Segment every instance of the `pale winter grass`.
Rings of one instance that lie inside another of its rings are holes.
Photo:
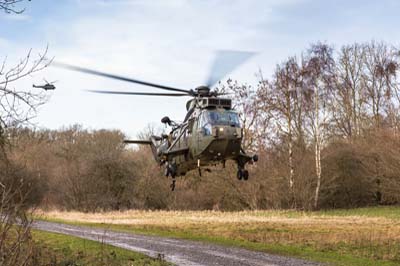
[[[303,212],[285,211],[253,211],[231,212],[207,211],[144,211],[138,210],[90,213],[77,212],[71,211],[70,212],[53,210],[45,212],[41,210],[38,214],[46,218],[57,219],[74,222],[89,223],[123,224],[134,225],[174,225],[181,224],[185,225],[194,223],[199,224],[218,223],[216,224],[249,223],[277,223],[303,225],[320,225],[322,224],[334,226],[351,225],[389,225],[394,223],[392,219],[379,217],[349,216],[335,216],[315,214]]]
[[[341,252],[345,254],[350,253],[357,256],[379,259],[400,260],[400,219],[392,219],[384,217],[369,217],[357,215],[338,216],[319,213],[311,213],[291,211],[253,211],[231,212],[205,211],[135,211],[91,213],[52,211],[40,213],[44,218],[83,223],[98,223],[118,225],[126,229],[138,230],[161,231],[173,233],[182,232],[192,235],[201,235],[209,237],[222,237],[227,239],[248,241],[269,244],[308,246],[317,250],[328,250]]]

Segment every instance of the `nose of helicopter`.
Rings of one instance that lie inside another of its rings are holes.
[[[208,155],[215,160],[219,160],[223,158],[229,159],[237,156],[240,152],[242,133],[241,128],[229,126],[214,126],[212,134],[214,138],[210,144],[207,150]]]

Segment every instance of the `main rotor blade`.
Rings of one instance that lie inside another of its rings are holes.
[[[132,95],[151,96],[173,96],[177,97],[186,96],[190,96],[189,94],[185,93],[154,93],[138,92],[134,92],[116,91],[111,91],[93,90],[88,90],[89,92],[105,94],[109,94],[126,95]]]
[[[100,76],[109,78],[138,84],[153,87],[165,90],[181,92],[190,93],[190,91],[171,87],[157,84],[139,80],[134,79],[121,76],[107,73],[81,67],[53,61],[52,64],[54,66],[66,69],[73,71],[80,72],[88,74]]]
[[[214,85],[224,77],[231,72],[237,67],[242,64],[256,53],[252,52],[236,51],[230,50],[221,50],[217,52],[214,61],[211,67],[206,85],[210,88]]]

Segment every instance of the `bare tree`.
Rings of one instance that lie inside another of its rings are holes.
[[[314,145],[315,165],[315,170],[317,178],[317,182],[314,200],[314,208],[318,208],[318,202],[321,183],[322,166],[321,165],[321,152],[325,138],[327,137],[331,119],[331,115],[329,111],[329,107],[331,94],[331,88],[332,80],[334,80],[334,68],[335,64],[332,53],[333,53],[333,49],[327,45],[323,44],[316,44],[311,47],[308,54],[307,63],[304,67],[304,75],[306,80],[304,83],[303,90],[312,94],[309,98],[310,107],[308,111],[308,127],[309,132],[312,137]]]
[[[31,51],[22,59],[12,67],[8,67],[6,58],[0,58],[0,93],[0,214],[0,265],[30,265],[35,264],[32,260],[32,255],[34,246],[30,231],[31,227],[31,219],[28,218],[27,211],[31,203],[35,202],[32,197],[36,192],[35,184],[32,173],[28,172],[24,166],[18,166],[11,160],[8,157],[10,151],[5,149],[8,137],[7,135],[11,129],[25,123],[35,115],[37,107],[45,101],[44,95],[40,92],[33,92],[28,89],[18,89],[14,87],[16,81],[23,79],[31,74],[41,70],[48,65],[49,61],[45,58],[47,52],[47,48],[43,54],[39,54],[37,60],[31,60]],[[0,0],[0,11],[18,14],[22,13],[25,9],[17,9],[17,4],[24,0]]]
[[[365,116],[366,93],[362,83],[363,69],[363,63],[365,52],[363,45],[357,44],[344,46],[342,47],[338,55],[336,66],[335,75],[336,75],[333,94],[334,99],[334,103],[331,107],[333,118],[336,125],[336,129],[338,134],[350,139],[353,137],[359,136],[363,127],[363,120]]]
[[[2,10],[7,13],[11,13],[20,14],[24,12],[25,10],[26,9],[21,9],[16,7],[17,5],[18,4],[26,0],[0,0],[0,10]],[[27,0],[30,1],[32,0]]]
[[[295,180],[294,157],[294,143],[297,136],[303,135],[301,127],[302,114],[300,108],[301,104],[297,102],[302,98],[297,97],[297,90],[301,83],[301,69],[295,57],[293,57],[277,67],[275,74],[273,78],[273,82],[269,82],[264,79],[260,84],[259,97],[262,104],[261,109],[272,123],[275,129],[275,136],[278,140],[282,138],[283,143],[287,146],[288,164],[289,174],[288,179],[290,199],[290,205],[294,208],[296,204],[294,194]]]
[[[4,147],[5,141],[5,129],[18,126],[27,122],[36,115],[37,107],[45,103],[46,97],[43,91],[34,91],[22,88],[18,89],[13,86],[15,82],[43,69],[49,65],[51,61],[47,59],[46,60],[47,48],[43,54],[39,54],[36,59],[31,60],[32,55],[31,51],[13,67],[7,67],[7,61],[5,58],[0,66],[0,141],[1,147]]]
[[[393,101],[393,93],[396,88],[395,83],[398,55],[398,50],[384,43],[371,42],[371,43],[365,45],[365,51],[364,64],[365,68],[363,76],[363,84],[366,89],[367,97],[367,103],[370,108],[369,109],[372,113],[374,128],[380,128],[382,125],[382,119],[385,112],[393,112],[397,105]]]
[[[39,54],[37,59],[31,60],[32,54],[31,56],[32,51],[30,50],[27,55],[18,62],[14,67],[7,67],[7,56],[2,60],[0,60],[0,86],[0,149],[3,150],[5,143],[5,129],[11,126],[15,126],[26,122],[35,115],[37,107],[45,102],[45,98],[43,94],[39,92],[33,92],[29,90],[24,90],[13,88],[13,83],[28,76],[33,73],[41,70],[49,65],[50,60],[46,59],[47,47],[43,54]],[[26,10],[17,7],[17,5],[26,0],[0,0],[0,11],[7,13],[21,14]]]

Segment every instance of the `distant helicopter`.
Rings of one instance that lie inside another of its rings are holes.
[[[58,81],[50,82],[48,82],[48,81],[44,79],[44,81],[47,83],[43,85],[37,85],[33,84],[32,87],[35,88],[40,88],[45,90],[46,91],[50,90],[54,90],[57,88],[53,85]]]
[[[249,172],[245,168],[245,164],[258,162],[258,155],[248,155],[241,146],[243,135],[243,129],[240,124],[239,115],[232,107],[232,100],[222,96],[226,94],[209,89],[223,77],[254,54],[248,52],[226,51],[220,51],[215,59],[205,86],[200,86],[194,89],[185,90],[138,80],[62,63],[53,61],[53,65],[70,70],[119,80],[174,92],[170,93],[137,92],[90,90],[90,92],[108,94],[150,96],[175,97],[193,97],[186,104],[187,113],[182,123],[173,122],[168,116],[162,118],[161,122],[171,127],[170,133],[159,136],[152,136],[145,140],[125,140],[124,143],[131,144],[141,144],[150,145],[155,161],[161,166],[165,166],[165,176],[172,178],[171,189],[175,189],[176,177],[184,175],[191,170],[198,169],[200,177],[202,168],[208,171],[211,171],[205,167],[221,163],[225,169],[225,162],[230,159],[237,163],[237,179],[249,180]]]

